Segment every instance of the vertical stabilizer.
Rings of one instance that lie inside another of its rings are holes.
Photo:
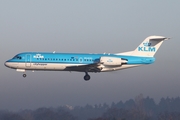
[[[134,50],[131,55],[136,56],[140,56],[153,57],[158,50],[161,45],[162,45],[163,41],[168,39],[170,39],[162,36],[150,36],[148,37]]]

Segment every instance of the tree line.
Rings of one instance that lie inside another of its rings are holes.
[[[46,107],[39,108],[35,110],[22,110],[17,112],[13,112],[5,110],[1,110],[0,113],[0,120],[179,120],[180,118],[180,97],[172,98],[166,97],[168,98],[161,98],[160,102],[156,105],[155,100],[149,97],[144,98],[142,94],[134,98],[136,99],[130,99],[124,102],[120,101],[116,103],[113,102],[111,105],[105,104],[107,103],[101,104],[90,105],[88,104],[84,106],[77,106],[73,107],[68,105],[62,106],[55,108],[44,108]]]

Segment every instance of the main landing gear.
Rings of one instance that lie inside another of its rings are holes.
[[[86,81],[90,80],[90,76],[86,71],[85,73],[84,80]]]
[[[27,75],[25,74],[23,74],[24,79]]]

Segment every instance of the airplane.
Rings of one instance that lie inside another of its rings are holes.
[[[90,80],[90,75],[87,73],[92,72],[96,73],[99,72],[104,72],[115,71],[134,67],[151,64],[155,62],[155,58],[154,56],[157,51],[162,44],[164,40],[166,40],[171,39],[163,36],[162,36],[149,36],[133,51],[126,52],[120,53],[116,53],[112,54],[108,53],[97,54],[85,53],[71,53],[41,52],[26,52],[20,53],[14,56],[12,59],[8,60],[4,63],[6,67],[14,69],[19,72],[23,72],[23,77],[25,78],[26,77],[26,73],[24,73],[28,70],[35,71],[72,71],[83,72],[85,73],[84,80],[86,81]]]

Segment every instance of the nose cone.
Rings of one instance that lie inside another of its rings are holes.
[[[7,67],[8,67],[8,63],[7,61],[3,64]]]
[[[5,66],[10,68],[10,64],[7,60],[4,64]]]
[[[18,64],[20,63],[14,62],[11,60],[9,60],[5,62],[4,65],[9,68],[15,69],[18,68]]]

